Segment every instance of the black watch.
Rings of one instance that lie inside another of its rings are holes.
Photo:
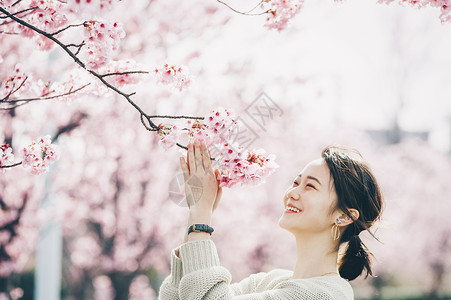
[[[188,234],[192,233],[193,232],[206,232],[210,234],[214,231],[214,229],[208,225],[204,224],[194,224],[190,226],[188,230]]]

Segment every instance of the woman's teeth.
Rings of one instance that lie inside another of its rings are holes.
[[[286,210],[288,210],[298,213],[302,211],[294,207],[288,206],[287,205]]]

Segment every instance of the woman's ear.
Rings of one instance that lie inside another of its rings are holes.
[[[359,211],[351,208],[351,209],[348,210],[352,217],[352,220],[347,214],[343,213],[340,217],[337,218],[336,222],[338,226],[346,226],[352,223],[358,219],[359,217]]]

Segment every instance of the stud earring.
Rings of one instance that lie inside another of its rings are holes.
[[[336,224],[340,225],[338,224],[342,224],[342,220],[339,218],[337,218],[336,223]]]

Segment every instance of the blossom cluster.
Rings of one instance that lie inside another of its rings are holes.
[[[267,11],[267,15],[266,22],[264,26],[270,29],[275,29],[279,31],[286,29],[288,23],[301,9],[304,2],[303,0],[267,0],[262,2],[261,7]]]
[[[12,149],[8,144],[4,144],[4,145],[0,147],[0,166],[3,166],[11,164],[14,160],[14,154],[12,153]],[[1,170],[0,168],[0,172],[4,172],[5,169],[3,167]]]
[[[158,135],[160,139],[158,144],[167,150],[171,148],[176,145],[176,144],[179,140],[181,135],[181,132],[177,126],[175,125],[165,124],[161,123],[157,126],[159,126],[159,130],[157,132],[157,137]]]
[[[442,23],[449,22],[451,22],[451,0],[400,0],[399,2],[402,4],[409,4],[413,6],[418,8],[422,8],[427,6],[429,5],[433,7],[437,7],[441,8],[441,13],[439,17]],[[382,3],[389,4],[395,1],[396,0],[378,0],[378,3]]]
[[[30,74],[24,72],[20,64],[17,64],[14,68],[11,75],[2,82],[0,82],[0,99],[5,99],[20,89],[20,88],[25,87],[28,85],[29,79]]]
[[[86,47],[84,51],[87,61],[87,65],[91,68],[96,69],[106,64],[110,59],[115,50],[117,50],[119,46],[119,42],[121,38],[125,37],[125,32],[122,27],[118,22],[108,22],[110,21],[101,22],[92,20],[84,23],[84,32],[86,39]]]
[[[257,184],[263,182],[264,178],[274,172],[275,169],[279,167],[275,160],[276,156],[273,154],[265,155],[265,150],[261,149],[252,151],[244,149],[244,148],[236,143],[231,144],[224,143],[219,157],[220,173],[217,179],[220,180],[219,186],[224,187],[222,186],[230,187],[239,183],[242,185],[251,184]]]
[[[10,13],[32,9],[30,13],[20,14],[16,15],[26,22],[38,28],[47,32],[53,32],[66,25],[68,21],[65,10],[66,4],[57,0],[33,0],[29,1],[2,1],[6,8],[14,7],[14,11]],[[53,46],[53,42],[49,39],[40,35],[36,35],[33,30],[23,25],[16,22],[5,22],[3,31],[15,34],[19,34],[26,37],[35,37],[37,41],[37,46],[42,50],[50,50]]]
[[[279,166],[275,162],[276,156],[272,154],[266,155],[264,149],[254,150],[248,150],[236,143],[231,141],[238,128],[236,119],[230,110],[221,107],[215,110],[211,110],[209,115],[202,120],[187,121],[187,125],[188,135],[191,140],[200,140],[204,141],[208,148],[212,150],[214,158],[219,169],[217,176],[221,187],[231,187],[237,184],[245,185],[248,184],[257,184],[263,182],[265,177],[270,175]],[[166,149],[173,147],[179,139],[182,134],[181,130],[178,126],[160,123],[157,135],[160,139],[160,144]]]
[[[49,168],[49,164],[54,162],[59,159],[59,153],[56,145],[52,144],[50,136],[46,135],[37,142],[33,141],[29,146],[22,148],[23,158],[23,167],[31,167],[31,174],[41,174],[47,172]]]
[[[138,66],[134,60],[128,59],[127,60],[111,61],[104,66],[101,70],[102,74],[120,73],[117,75],[113,75],[106,78],[113,84],[117,87],[121,87],[125,85],[136,84],[143,80],[143,74],[135,73],[127,73],[127,69],[129,71],[137,70],[139,66]]]
[[[174,65],[171,66],[166,63],[163,67],[159,68],[155,68],[154,73],[157,79],[157,82],[161,84],[170,86],[175,89],[181,91],[189,87],[191,80],[190,76],[188,72],[185,67],[178,67]]]
[[[86,12],[95,12],[99,10],[111,9],[113,5],[114,4],[121,0],[99,0],[95,1],[89,0],[68,0],[67,2],[69,7],[71,11],[73,11],[77,13]]]

